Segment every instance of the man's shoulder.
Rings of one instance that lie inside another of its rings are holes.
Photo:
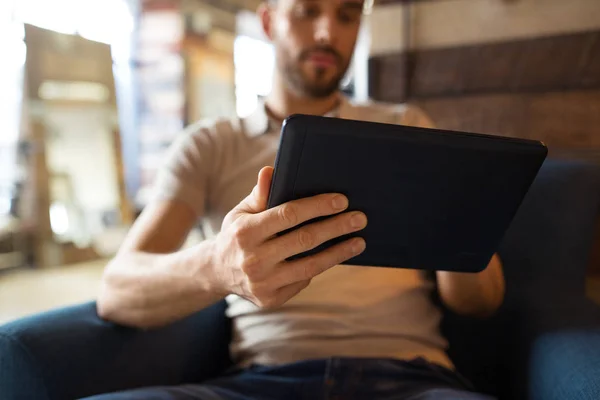
[[[242,130],[240,118],[236,117],[218,117],[216,118],[205,118],[194,122],[185,127],[181,133],[181,135],[190,136],[199,135],[218,136],[235,134]]]
[[[345,109],[343,113],[345,118],[375,122],[396,124],[426,127],[433,127],[433,123],[426,113],[418,106],[406,103],[397,104],[368,100],[362,102],[348,101]]]
[[[190,162],[196,162],[201,159],[213,158],[223,150],[231,146],[231,142],[235,140],[236,132],[239,132],[239,121],[235,118],[212,118],[208,119],[202,119],[188,125],[177,134],[169,147],[168,154],[168,159],[175,163],[179,160],[186,160]]]

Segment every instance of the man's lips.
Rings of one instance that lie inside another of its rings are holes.
[[[336,59],[333,55],[322,53],[313,53],[307,58],[309,62],[310,62],[315,65],[321,67],[328,67],[335,66],[336,64]]]

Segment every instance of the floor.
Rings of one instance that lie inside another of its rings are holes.
[[[100,260],[92,262],[44,270],[22,270],[8,271],[0,274],[0,324],[24,316],[59,307],[87,301],[94,299],[98,292],[100,278],[107,260]],[[600,277],[588,280],[587,287],[588,296],[600,305]]]
[[[24,316],[59,307],[92,300],[97,296],[101,274],[107,261],[100,260],[81,264],[43,270],[24,269],[9,271],[5,271],[0,274],[0,324]]]

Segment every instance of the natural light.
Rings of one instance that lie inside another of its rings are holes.
[[[134,21],[125,0],[104,0],[100,2],[93,0],[2,0],[0,7],[0,44],[4,50],[5,57],[0,65],[0,89],[4,94],[0,99],[0,128],[3,133],[0,137],[0,145],[14,142],[18,136],[23,68],[26,56],[23,23],[67,34],[78,34],[87,39],[111,44],[114,59],[124,59],[129,50],[130,44],[128,38],[134,27]]]
[[[235,41],[234,46],[235,79],[236,89],[236,108],[237,114],[241,117],[245,117],[251,114],[258,104],[259,96],[266,96],[271,90],[271,83],[274,65],[274,52],[271,45],[263,41],[246,36],[238,36]]]
[[[63,33],[72,34],[76,33],[87,39],[106,43],[114,45],[119,43],[123,37],[132,31],[134,24],[133,19],[124,0],[104,0],[100,2],[96,0],[19,0],[15,5],[15,16],[17,20],[51,30]]]

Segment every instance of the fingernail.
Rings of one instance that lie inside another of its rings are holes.
[[[365,215],[361,213],[357,213],[351,217],[351,226],[356,229],[363,228],[366,224],[367,220]]]
[[[348,202],[345,196],[340,195],[336,195],[332,200],[332,204],[334,208],[339,210],[344,209],[348,206]]]
[[[360,253],[364,251],[366,247],[366,242],[362,239],[358,238],[360,239],[355,239],[352,244],[352,251],[356,254]]]

